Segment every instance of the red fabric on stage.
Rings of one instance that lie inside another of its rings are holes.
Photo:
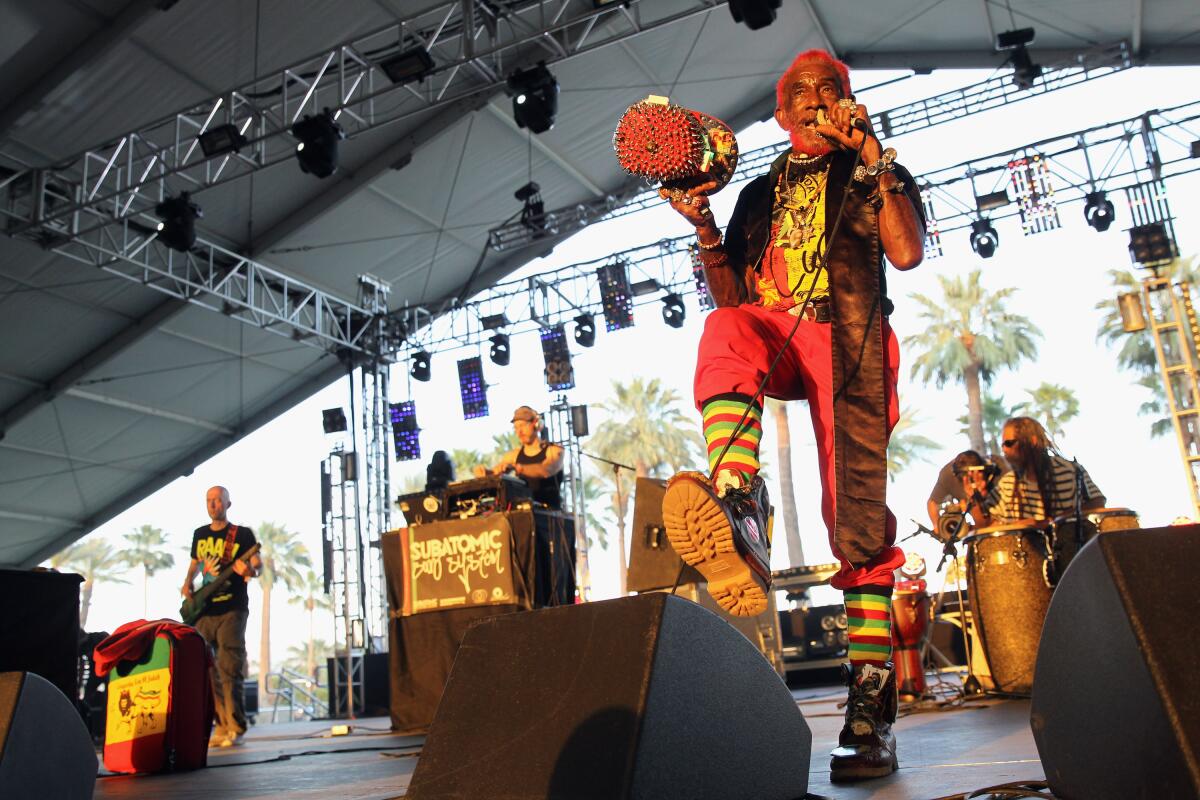
[[[193,627],[168,619],[149,621],[140,619],[123,624],[94,648],[93,661],[96,674],[103,677],[121,660],[135,660],[142,657],[153,645],[154,638],[161,632],[176,639],[196,632]],[[205,647],[208,668],[212,666],[211,652]]]
[[[831,325],[803,319],[765,389],[765,395],[782,400],[808,399],[816,440],[822,488],[822,516],[827,528],[831,550],[843,567],[831,580],[832,587],[843,590],[866,585],[893,586],[895,570],[905,562],[904,552],[896,545],[896,520],[889,508],[883,549],[865,565],[856,569],[846,560],[833,537],[836,489],[833,471],[833,405]],[[752,303],[718,308],[709,313],[699,345],[694,390],[697,408],[712,397],[726,393],[754,395],[775,354],[779,351],[798,318],[784,311],[770,311]],[[884,393],[887,404],[887,429],[889,436],[900,415],[896,389],[899,371],[898,343],[885,317],[883,327],[886,344]]]

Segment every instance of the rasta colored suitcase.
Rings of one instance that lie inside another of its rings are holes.
[[[175,623],[168,627],[161,621],[121,627],[107,642],[123,633],[142,646],[140,654],[125,652],[130,657],[116,662],[109,673],[107,689],[107,716],[103,760],[106,768],[117,773],[152,772],[195,769],[206,766],[208,739],[211,732],[214,709],[209,674],[210,658],[207,643],[196,630]]]

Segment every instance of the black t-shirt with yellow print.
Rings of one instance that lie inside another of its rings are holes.
[[[226,540],[228,524],[219,530],[214,530],[208,525],[201,526],[194,531],[190,553],[192,558],[201,561],[202,586],[214,580],[220,572],[241,554],[257,542],[251,528],[237,525],[230,557],[225,559]],[[247,584],[243,577],[235,574],[225,588],[212,597],[203,615],[218,615],[234,610],[248,610]],[[216,562],[210,561],[215,556]]]

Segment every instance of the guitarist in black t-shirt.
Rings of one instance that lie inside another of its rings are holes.
[[[245,632],[248,614],[247,583],[261,572],[262,563],[257,553],[246,562],[237,557],[257,543],[251,528],[231,524],[226,517],[231,503],[228,489],[216,485],[206,492],[206,504],[211,523],[195,529],[191,547],[191,560],[181,594],[190,599],[194,592],[193,581],[197,574],[202,574],[202,584],[211,582],[230,564],[238,575],[211,597],[195,626],[214,650],[216,666],[211,674],[217,722],[209,745],[227,747],[239,742],[247,727],[244,706],[243,690],[246,661]]]

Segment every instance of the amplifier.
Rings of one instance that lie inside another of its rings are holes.
[[[445,490],[431,492],[418,492],[397,496],[396,503],[405,517],[406,523],[410,526],[421,524],[426,524],[446,519],[447,515],[445,499]]]

